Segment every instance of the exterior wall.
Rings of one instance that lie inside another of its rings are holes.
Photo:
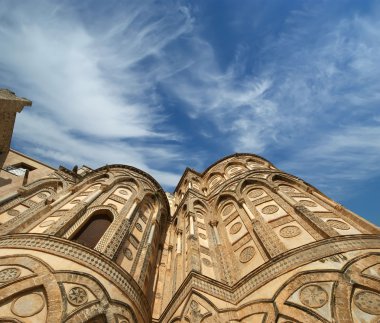
[[[15,192],[23,186],[24,176],[18,176],[10,172],[5,170],[7,166],[16,165],[22,163],[30,166],[35,169],[29,172],[27,183],[31,183],[35,181],[44,177],[48,177],[50,174],[54,173],[55,169],[49,166],[11,149],[8,154],[8,155],[0,172],[0,197],[6,196]]]
[[[375,273],[375,268],[380,267],[380,244],[379,229],[328,198],[316,189],[299,179],[278,170],[269,162],[258,156],[247,154],[237,154],[225,158],[211,166],[201,174],[187,168],[175,191],[173,202],[176,206],[164,245],[163,255],[157,273],[157,285],[153,319],[160,322],[367,322],[379,319],[380,307],[375,310],[369,304],[380,302],[379,275],[364,281],[365,271]]]
[[[0,201],[0,320],[14,322],[294,322],[377,322],[380,318],[380,229],[339,205],[305,182],[281,171],[261,157],[249,154],[236,154],[222,159],[201,173],[187,168],[173,194],[166,193],[150,175],[130,166],[112,165],[93,170],[86,167],[74,173],[62,167],[51,174],[43,173],[18,189],[17,194]],[[74,239],[96,214],[107,214],[111,220],[92,249]]]

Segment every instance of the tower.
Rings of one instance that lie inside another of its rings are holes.
[[[187,168],[180,181],[171,200],[175,210],[166,236],[162,260],[156,273],[158,280],[153,318],[159,322],[378,322],[380,315],[380,241],[378,228],[330,199],[317,189],[296,177],[281,171],[262,157],[250,154],[237,154],[221,159],[201,173]]]

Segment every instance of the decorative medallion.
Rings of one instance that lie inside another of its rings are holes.
[[[234,206],[231,204],[227,204],[229,205],[225,206],[222,212],[223,217],[224,216],[228,216],[231,212],[232,213],[234,209]]]
[[[132,252],[129,248],[125,248],[124,250],[124,254],[127,259],[129,260],[133,260],[133,256]]]
[[[10,281],[15,279],[19,277],[21,273],[20,269],[13,267],[9,268],[7,268],[0,271],[0,283],[2,283]]]
[[[11,308],[12,313],[20,317],[29,317],[34,315],[38,313],[44,308],[45,304],[43,297],[40,294],[36,293],[30,293],[32,294],[23,295],[18,298],[12,303]]]
[[[314,202],[309,200],[301,200],[298,202],[307,207],[315,207],[319,206]]]
[[[136,223],[136,226],[135,226],[138,231],[142,232],[143,231],[142,227],[140,223]]]
[[[262,196],[264,193],[264,191],[260,189],[253,189],[255,190],[251,190],[248,194],[248,197],[254,199],[252,198],[256,198]]]
[[[49,220],[47,221],[46,221],[40,224],[39,226],[41,227],[45,227],[50,226],[54,223],[56,222],[53,220]]]
[[[48,195],[46,193],[40,192],[42,193],[37,194],[37,197],[43,199],[47,198]]]
[[[11,216],[16,216],[20,214],[20,211],[19,211],[15,209],[10,209],[12,210],[9,210],[8,209],[7,214]]]
[[[265,214],[271,214],[276,213],[279,209],[279,207],[275,205],[267,205],[269,206],[265,206],[262,210],[262,213]]]
[[[299,227],[295,226],[291,225],[293,226],[287,226],[282,228],[279,233],[280,233],[281,236],[285,238],[290,238],[298,236],[300,233],[301,235],[301,230]]]
[[[129,191],[125,190],[121,190],[118,192],[122,195],[129,195]]]
[[[210,260],[206,258],[202,258],[202,263],[206,266],[210,267],[212,265]]]
[[[249,261],[253,258],[255,254],[255,250],[254,247],[250,246],[242,250],[239,257],[240,262],[245,263]]]
[[[202,233],[199,233],[199,237],[203,239],[207,239],[206,235]]]
[[[328,299],[328,294],[325,289],[318,285],[313,284],[302,288],[300,292],[300,296],[299,297],[301,302],[306,306],[313,308],[319,308],[323,306],[327,303]]]
[[[335,220],[327,220],[326,222],[330,227],[342,230],[350,230],[351,227],[348,224],[341,221]]]
[[[380,315],[380,294],[368,291],[364,291],[357,293],[354,298],[355,305],[361,310],[367,313],[374,315]]]
[[[231,227],[229,231],[230,234],[234,234],[238,233],[241,229],[242,227],[242,223],[238,222],[233,225]]]
[[[117,209],[116,205],[112,203],[109,203],[106,205],[114,209],[114,210],[118,210]]]
[[[71,288],[68,294],[68,300],[72,305],[79,306],[87,302],[88,298],[87,293],[82,287],[75,287]]]

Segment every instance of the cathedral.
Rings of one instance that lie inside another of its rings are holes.
[[[151,175],[133,166],[121,164],[109,165],[94,169],[84,166],[70,170],[62,166],[56,169],[9,148],[16,114],[32,103],[7,90],[0,90],[1,161],[0,186],[0,322],[116,322],[120,323],[155,322],[246,322],[272,323],[337,322],[380,322],[380,229],[326,196],[316,188],[301,179],[282,171],[263,157],[248,153],[240,153],[224,157],[203,170],[186,169],[173,193],[167,193]]]

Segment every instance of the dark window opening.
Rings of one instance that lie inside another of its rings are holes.
[[[30,165],[29,165],[22,162],[12,165],[6,166],[4,169],[4,170],[17,176],[25,176],[23,175],[27,172],[25,171],[30,171],[28,172],[35,170],[36,168]]]
[[[92,216],[85,224],[75,235],[72,240],[90,248],[94,248],[112,222],[111,216],[107,214],[96,214]]]

